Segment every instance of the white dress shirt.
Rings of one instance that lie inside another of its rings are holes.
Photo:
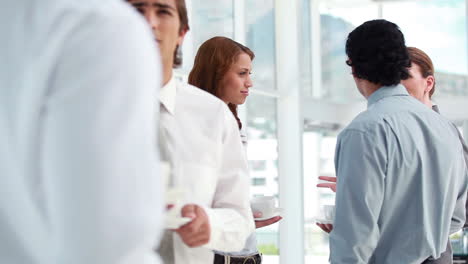
[[[211,229],[211,235],[209,243],[201,247],[195,248],[190,248],[186,246],[177,234],[173,234],[176,264],[200,264],[213,263],[213,250],[226,251],[240,251],[245,244],[247,238],[254,230],[253,220],[249,202],[250,189],[247,162],[241,141],[237,124],[227,105],[217,98],[195,87],[172,78],[161,90],[160,101],[163,106],[161,110],[161,122],[162,130],[166,130],[170,136],[167,143],[172,151],[174,178],[174,184],[185,191],[185,203],[195,203],[203,206],[208,215]]]
[[[0,103],[0,263],[23,264],[109,264],[160,263],[153,250],[160,233],[163,209],[158,170],[158,159],[155,149],[155,116],[154,97],[160,84],[160,68],[153,39],[144,21],[121,0],[15,0],[0,2]]]

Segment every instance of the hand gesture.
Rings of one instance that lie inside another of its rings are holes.
[[[336,192],[336,181],[337,181],[336,177],[328,176],[319,176],[320,181],[321,180],[328,181],[325,183],[321,183],[317,184],[317,187],[322,188],[329,188],[334,192]],[[331,224],[325,224],[317,223],[317,227],[318,226],[324,231],[328,233],[330,233],[333,229],[333,225]]]
[[[337,181],[336,177],[326,176],[319,176],[320,181],[321,180],[328,181],[327,183],[321,183],[317,184],[317,187],[324,188],[329,188],[334,192],[336,192],[336,181]]]

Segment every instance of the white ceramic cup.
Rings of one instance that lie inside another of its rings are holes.
[[[325,220],[332,221],[334,220],[335,214],[335,205],[323,205],[323,212],[325,219]]]
[[[259,212],[262,214],[262,218],[264,218],[269,217],[274,215],[276,208],[275,209],[276,198],[273,196],[258,196],[260,197],[256,197],[252,198],[250,202],[253,213]]]

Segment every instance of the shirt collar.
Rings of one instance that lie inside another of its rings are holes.
[[[374,104],[378,101],[384,98],[394,96],[409,96],[409,95],[407,91],[403,85],[399,84],[395,86],[383,86],[370,95],[367,100],[368,102],[368,107],[369,107]]]
[[[438,106],[439,105],[433,104],[432,106],[432,110],[433,110],[438,113],[440,113]]]
[[[168,83],[161,88],[159,95],[159,100],[160,102],[171,115],[173,115],[175,110],[176,96],[177,92],[176,83],[174,76],[172,76]]]

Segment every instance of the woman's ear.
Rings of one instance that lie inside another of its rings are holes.
[[[433,88],[435,84],[435,80],[434,76],[431,75],[426,78],[426,87],[424,92],[427,93],[429,93]]]

